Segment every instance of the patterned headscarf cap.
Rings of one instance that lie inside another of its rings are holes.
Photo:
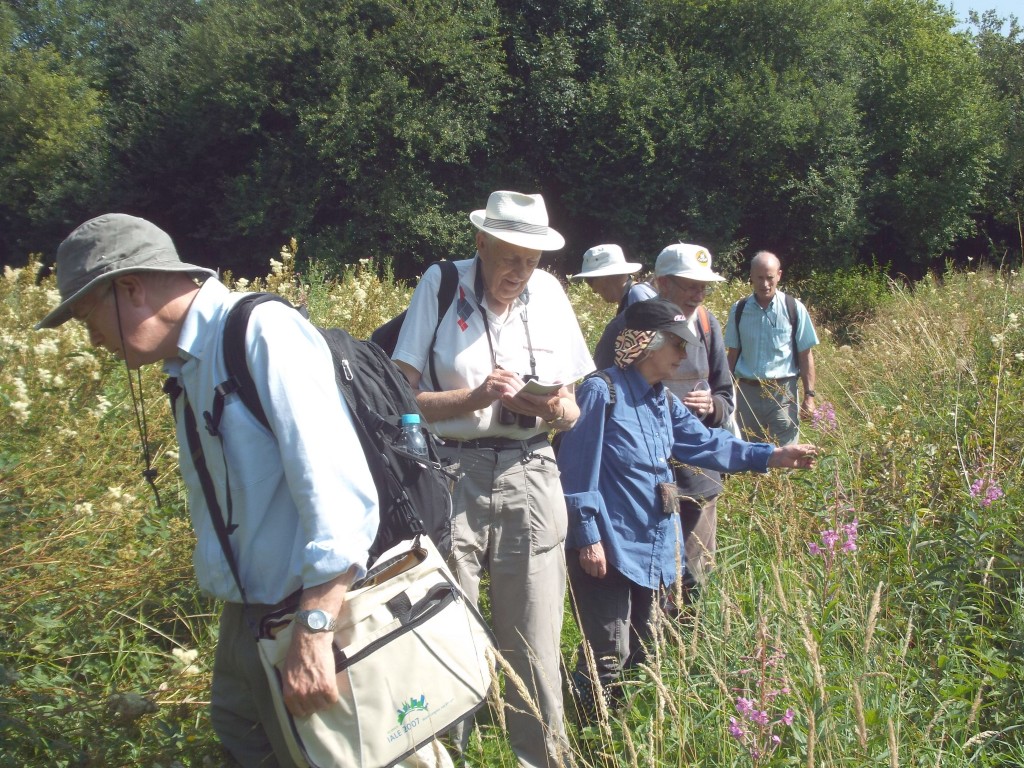
[[[652,330],[642,330],[626,328],[618,336],[615,343],[614,362],[617,367],[624,369],[635,362],[653,341],[656,336],[657,332]]]

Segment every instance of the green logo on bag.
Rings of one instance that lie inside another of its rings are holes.
[[[403,704],[397,711],[397,720],[399,725],[402,725],[411,712],[419,710],[426,712],[428,709],[425,699],[425,695],[421,695],[420,699],[412,698],[408,702]]]

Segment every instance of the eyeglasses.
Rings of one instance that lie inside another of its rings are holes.
[[[98,306],[104,302],[107,296],[112,290],[113,284],[110,283],[103,287],[96,297],[91,307],[83,314],[73,313],[73,318],[77,321],[83,324],[87,324],[90,317],[94,313]]]
[[[672,275],[666,277],[669,281],[677,290],[686,292],[706,294],[711,288],[712,284],[707,282],[693,280],[689,280]]]

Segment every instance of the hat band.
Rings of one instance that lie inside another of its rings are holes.
[[[541,235],[547,235],[549,231],[548,225],[536,225],[518,221],[499,219],[495,219],[488,217],[482,223],[484,228],[515,231],[528,234]]]

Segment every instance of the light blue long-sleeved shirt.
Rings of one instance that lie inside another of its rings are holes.
[[[606,368],[616,390],[616,400],[606,418],[606,408],[610,399],[608,384],[598,376],[586,379],[576,392],[581,415],[575,427],[564,435],[557,459],[569,514],[566,548],[574,550],[601,541],[609,563],[630,580],[649,589],[675,581],[678,516],[663,513],[656,484],[675,482],[668,457],[684,463],[724,472],[751,471],[766,472],[773,445],[743,442],[722,429],[709,430],[675,397],[669,397],[663,384],[650,385],[632,365],[626,369]]]
[[[800,301],[796,301],[797,318],[796,341],[797,349],[793,349],[793,337],[792,328],[785,304],[785,294],[778,290],[767,308],[763,310],[752,295],[740,300],[746,302],[738,329],[735,322],[735,305],[731,308],[725,334],[725,346],[730,349],[741,349],[733,372],[737,378],[766,379],[779,379],[795,376],[799,374],[798,353],[817,345],[819,341],[805,306]]]
[[[241,598],[219,543],[189,450],[184,425],[184,396],[189,400],[198,420],[200,440],[224,516],[227,512],[226,486],[230,480],[234,522],[239,526],[230,539],[249,602],[274,604],[301,587],[311,587],[331,581],[354,565],[364,566],[379,521],[376,490],[346,406],[336,385],[331,355],[321,334],[296,311],[276,301],[254,307],[247,329],[246,348],[251,372],[273,432],[267,432],[235,394],[227,397],[221,424],[223,444],[203,428],[203,411],[213,411],[214,387],[227,379],[222,350],[224,323],[229,308],[245,294],[231,293],[215,279],[205,282],[189,309],[178,342],[180,358],[165,362],[165,372],[176,377],[186,393],[178,399],[175,413],[181,466],[197,541],[193,562],[201,590],[219,599],[240,603]]]

